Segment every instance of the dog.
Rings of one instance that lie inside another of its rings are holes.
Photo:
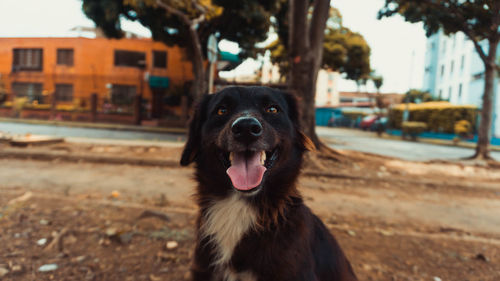
[[[195,177],[198,183],[196,196],[199,207],[199,215],[197,221],[197,239],[191,271],[194,281],[276,281],[287,280],[322,281],[352,281],[357,279],[349,262],[337,242],[322,222],[305,205],[296,185],[303,160],[303,154],[315,145],[300,131],[297,101],[291,94],[267,87],[228,87],[217,93],[204,96],[198,104],[190,123],[188,137],[180,161],[183,166],[196,162]]]

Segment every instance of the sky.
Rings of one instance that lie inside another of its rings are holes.
[[[384,0],[332,0],[332,5],[340,11],[343,17],[343,24],[352,30],[360,33],[364,36],[371,48],[371,67],[385,79],[381,92],[404,92],[411,88],[421,88],[423,78],[426,37],[422,25],[406,23],[401,17],[394,17],[377,20],[377,11],[384,5]],[[81,0],[0,0],[0,37],[49,37],[74,36],[69,30],[76,26],[94,27],[93,22],[85,17],[81,9]],[[146,36],[150,36],[150,32],[139,24],[123,20],[122,25],[124,29]],[[261,63],[250,60],[245,62],[234,72],[225,75],[251,73]],[[353,81],[342,80],[339,84],[339,91],[356,91],[356,85]],[[236,49],[234,45],[226,42],[219,45],[223,49],[231,51]],[[373,91],[373,86],[369,82],[367,89]]]

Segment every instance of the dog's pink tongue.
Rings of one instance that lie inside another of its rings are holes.
[[[226,172],[229,176],[231,180],[234,187],[239,190],[250,190],[258,186],[261,182],[266,168],[260,164],[260,152],[253,153],[234,153],[232,163],[230,168],[228,168]]]

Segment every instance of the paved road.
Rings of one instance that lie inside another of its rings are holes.
[[[434,159],[457,159],[467,157],[473,155],[473,149],[411,142],[395,140],[379,139],[372,133],[355,130],[334,128],[318,127],[317,131],[320,137],[324,137],[334,141],[331,147],[341,149],[347,149],[401,158],[407,160],[424,161]],[[64,137],[81,138],[100,139],[108,141],[112,140],[153,141],[182,141],[185,136],[176,134],[140,132],[83,128],[78,128],[58,126],[0,122],[0,131],[8,132],[14,134],[24,134],[28,133]],[[500,160],[500,152],[493,152],[492,155],[495,159]]]
[[[341,149],[353,150],[400,158],[407,160],[424,161],[435,159],[455,159],[464,158],[473,155],[474,149],[467,148],[420,143],[406,141],[383,139],[377,138],[375,133],[361,131],[357,130],[334,128],[319,127],[317,130],[319,136],[333,140],[330,146],[334,148]],[[491,154],[496,160],[500,160],[500,152],[492,152]]]
[[[164,141],[176,141],[183,140],[184,136],[180,134],[173,134],[149,132],[123,131],[117,130],[96,129],[88,128],[80,128],[49,125],[41,125],[17,123],[0,122],[0,131],[7,132],[13,134],[24,134],[28,133],[40,135],[45,135],[61,137],[87,138],[98,139],[130,140]]]

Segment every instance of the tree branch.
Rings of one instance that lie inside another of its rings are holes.
[[[310,27],[310,38],[309,38],[312,50],[316,50],[316,48],[321,48],[323,43],[324,36],[326,24],[329,15],[330,7],[330,0],[316,0],[314,6],[313,16],[312,17]]]
[[[156,3],[158,6],[164,9],[168,12],[173,14],[177,16],[182,20],[189,26],[191,26],[192,22],[187,15],[180,10],[168,5],[164,3],[160,0],[157,0]]]
[[[309,38],[309,30],[307,20],[308,6],[309,0],[290,0],[289,12],[290,32],[288,46],[289,44],[290,55],[292,59],[298,56],[302,55],[303,52],[308,49],[310,45]]]
[[[473,27],[469,25],[466,18],[462,13],[462,11],[455,6],[451,5],[445,8],[440,2],[436,2],[431,0],[424,0],[425,4],[432,6],[436,9],[445,11],[449,8],[455,16],[459,17],[458,22],[460,22],[462,31],[473,43],[476,50],[481,59],[485,62],[487,61],[487,57],[479,43],[477,39],[477,36]]]

